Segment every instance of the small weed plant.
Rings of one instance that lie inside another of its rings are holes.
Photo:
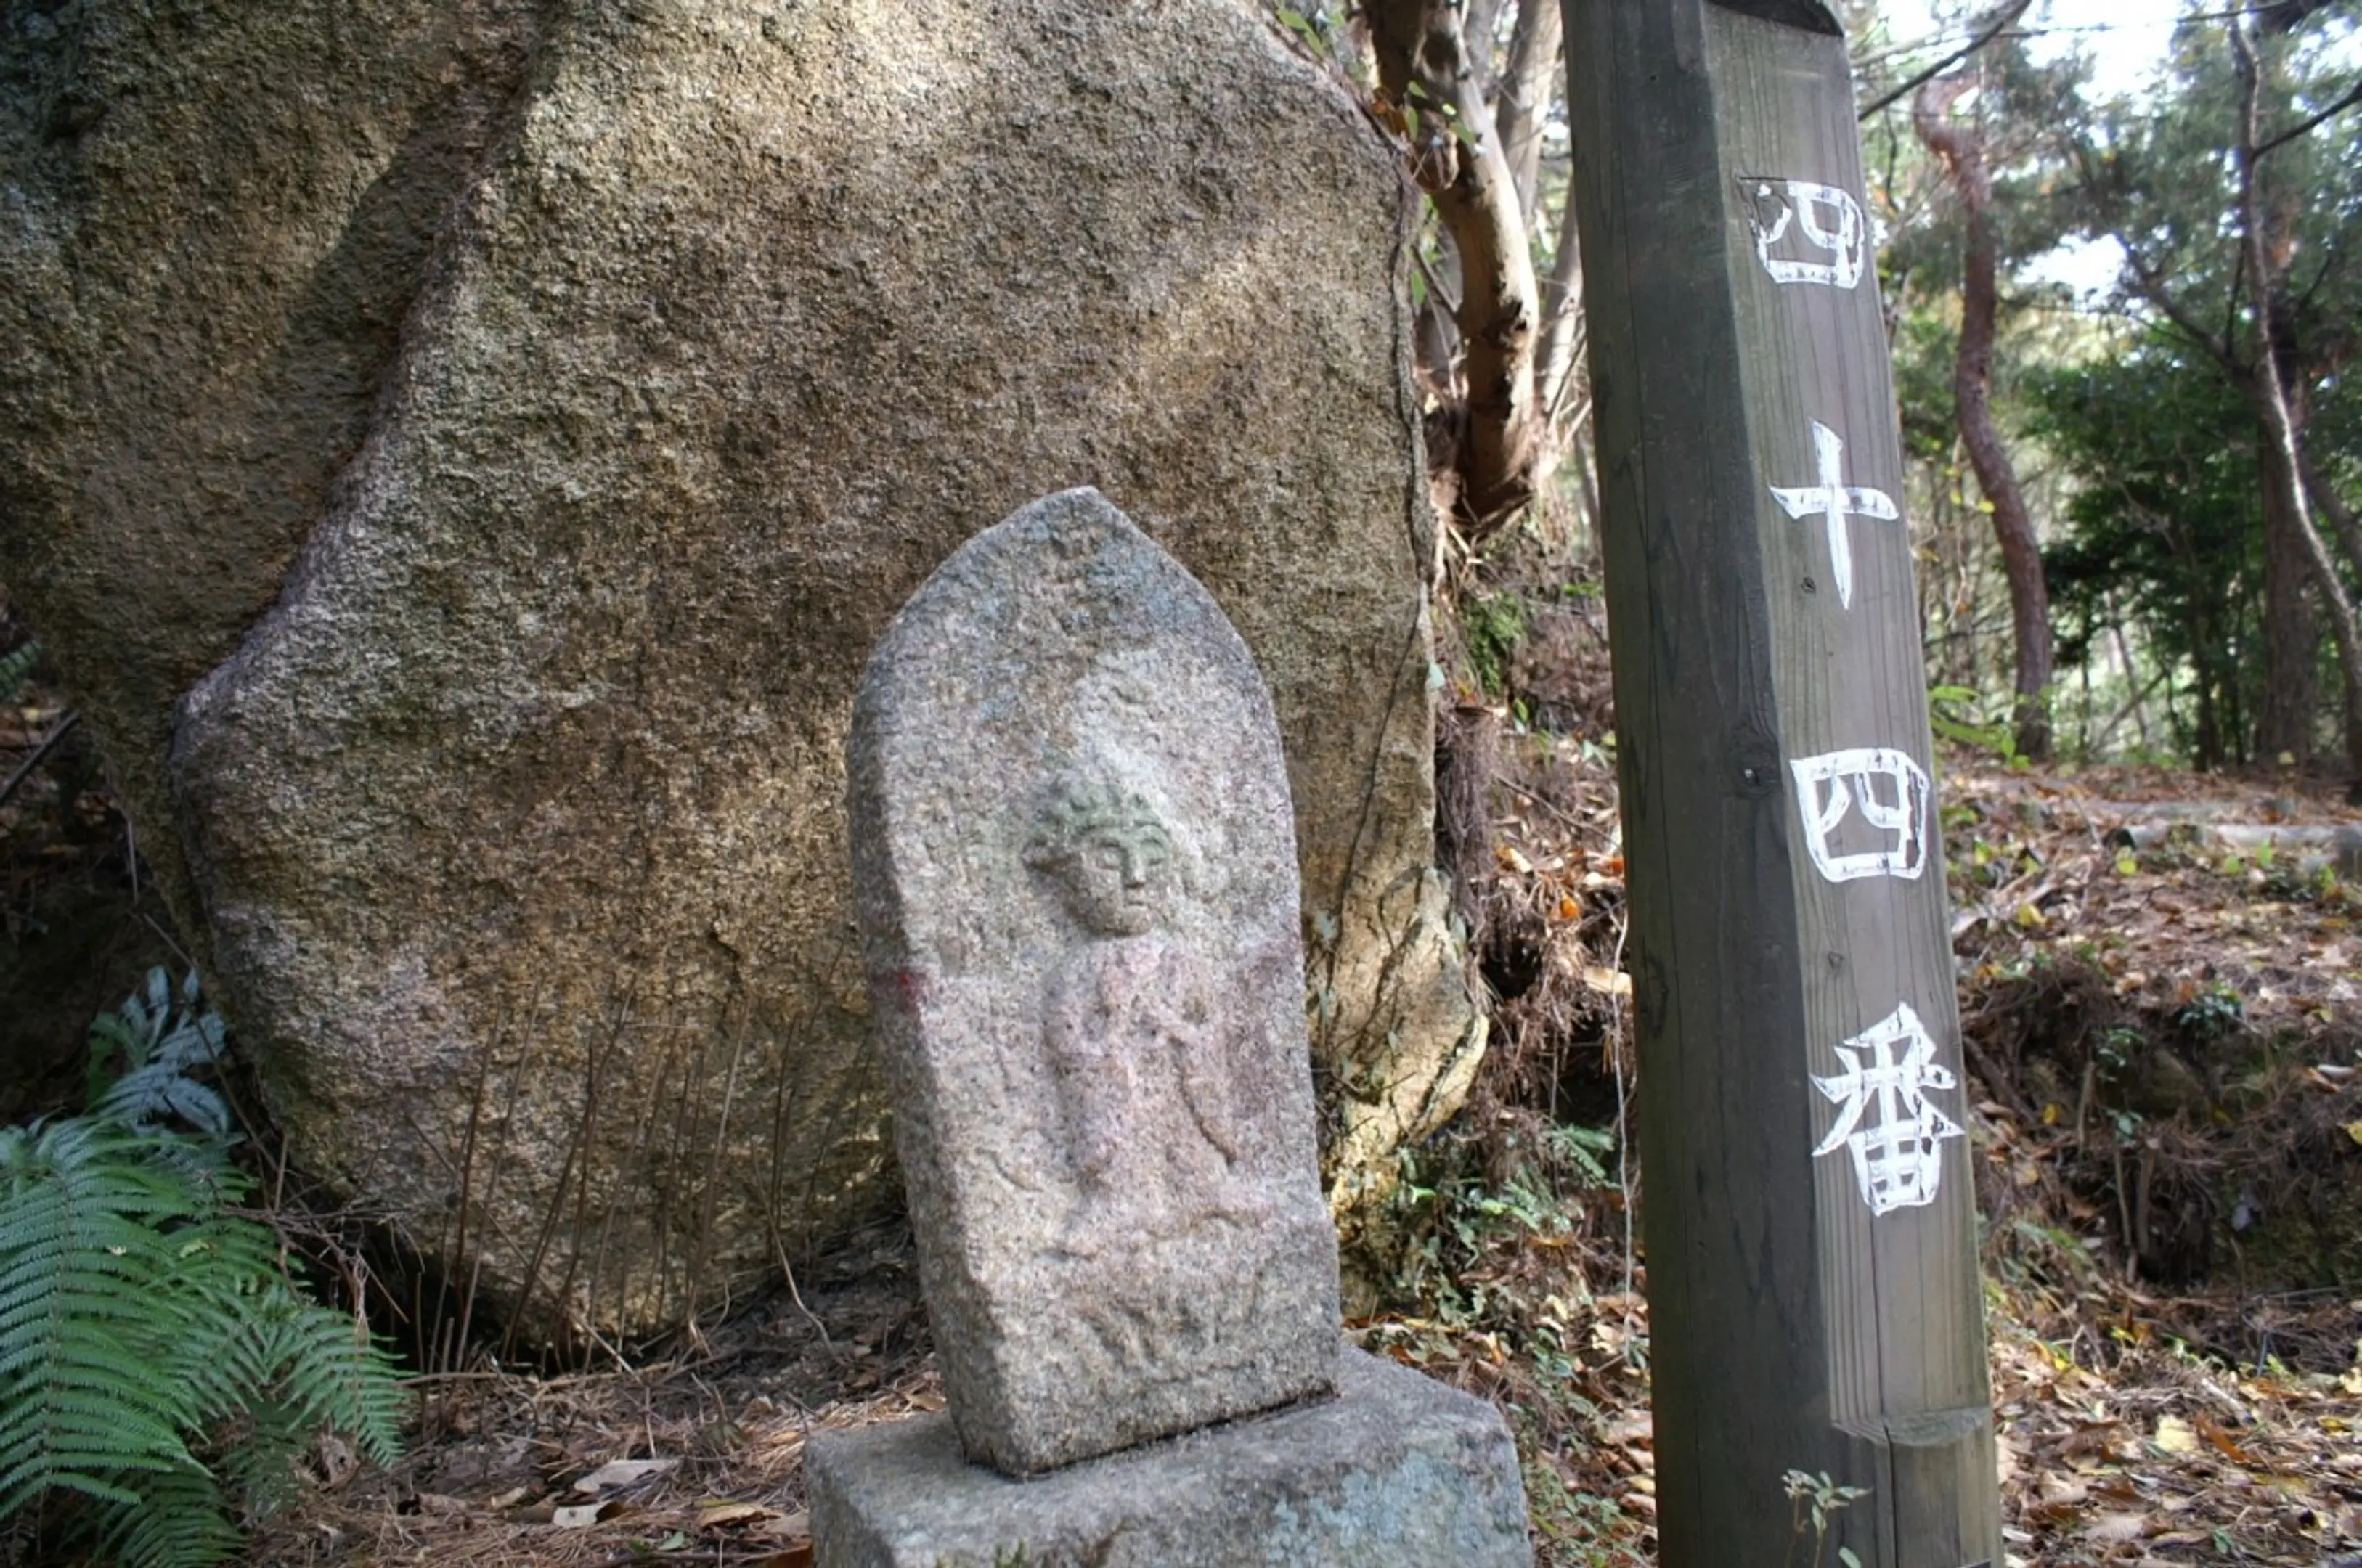
[[[1615,1189],[1623,1150],[1614,1131],[1534,1117],[1505,1121],[1485,1135],[1449,1132],[1399,1153],[1398,1179],[1390,1195],[1380,1289],[1388,1309],[1366,1327],[1364,1347],[1423,1367],[1482,1366],[1515,1431],[1539,1562],[1558,1568],[1617,1568],[1639,1562],[1639,1522],[1613,1499],[1585,1490],[1607,1479],[1582,1452],[1603,1445],[1599,1434],[1621,1406],[1604,1403],[1640,1391],[1646,1337],[1606,1323],[1584,1274],[1594,1200]]]
[[[1829,1524],[1836,1515],[1868,1495],[1868,1488],[1835,1483],[1826,1471],[1817,1474],[1793,1468],[1783,1475],[1783,1488],[1792,1504],[1792,1538],[1789,1556],[1793,1558],[1809,1523],[1813,1537],[1812,1568],[1822,1568]],[[1861,1568],[1860,1557],[1849,1548],[1839,1545],[1836,1560],[1846,1568]]]
[[[2174,1025],[2199,1044],[2212,1044],[2246,1027],[2245,1000],[2235,988],[2218,982],[2202,989],[2179,1008],[2173,1017]]]
[[[1506,695],[1511,659],[1528,634],[1523,603],[1514,593],[1494,593],[1475,596],[1462,608],[1462,631],[1471,669],[1485,696],[1497,699]]]
[[[299,1456],[324,1430],[342,1430],[381,1463],[395,1458],[404,1398],[389,1358],[351,1315],[313,1302],[287,1270],[275,1232],[235,1209],[252,1184],[229,1163],[232,1116],[217,1090],[198,1076],[215,1065],[225,1043],[221,1020],[201,1007],[193,976],[176,998],[160,968],[118,1012],[100,1018],[93,1028],[90,1111],[0,1131],[0,1525],[24,1529],[39,1503],[70,1493],[83,1505],[58,1513],[62,1529],[86,1531],[102,1559],[140,1568],[218,1562],[238,1547],[232,1508],[259,1516],[292,1495]]]
[[[1937,738],[1990,755],[2013,771],[2025,771],[2031,764],[2016,745],[2012,717],[2014,695],[1991,700],[1969,686],[1936,685],[1928,692],[1930,727]]]

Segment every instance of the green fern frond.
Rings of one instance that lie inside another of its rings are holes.
[[[239,1498],[248,1514],[264,1517],[291,1502],[301,1482],[296,1464],[320,1429],[290,1406],[266,1399],[246,1410],[240,1441],[224,1456],[222,1482],[228,1492]]]
[[[390,1464],[400,1455],[400,1428],[408,1412],[408,1397],[402,1388],[392,1359],[350,1315],[288,1297],[283,1297],[280,1372],[275,1392],[311,1430],[329,1428],[352,1437],[366,1455],[380,1464]]]
[[[0,1140],[0,1512],[14,1512],[39,1492],[59,1486],[102,1497],[118,1492],[124,1474],[193,1466],[182,1436],[195,1415],[183,1384],[156,1375],[153,1339],[178,1327],[182,1298],[154,1287],[173,1277],[179,1249],[160,1223],[201,1214],[201,1201],[139,1160],[146,1142],[111,1123],[79,1118]]]
[[[324,1427],[345,1430],[380,1462],[396,1457],[405,1401],[390,1358],[348,1316],[306,1300],[284,1270],[274,1233],[227,1209],[251,1185],[225,1160],[227,1119],[189,1114],[187,1069],[216,1060],[223,1040],[212,1014],[196,1014],[194,984],[185,985],[177,1018],[160,969],[93,1041],[130,1066],[92,1115],[0,1132],[0,1518],[22,1509],[45,1491],[71,1491],[93,1501],[108,1554],[134,1568],[216,1562],[235,1550],[238,1535],[226,1516],[222,1481],[196,1455],[211,1453],[249,1508],[268,1508],[292,1490],[294,1460]],[[147,1109],[160,1106],[208,1135],[193,1138],[161,1131]],[[143,1072],[154,1075],[138,1097],[115,1093]]]
[[[142,1131],[157,1131],[185,1123],[204,1139],[226,1145],[231,1140],[232,1118],[228,1105],[215,1090],[188,1075],[219,1063],[226,1043],[226,1027],[217,1013],[202,1007],[197,977],[192,970],[180,988],[180,1006],[175,1010],[168,972],[160,966],[150,969],[141,991],[135,991],[116,1012],[99,1015],[91,1025],[89,1042],[89,1099],[94,1110]]]
[[[221,1489],[213,1476],[201,1468],[171,1474],[149,1483],[140,1507],[115,1510],[99,1535],[102,1552],[128,1568],[174,1568],[219,1562],[235,1554],[240,1543],[239,1532],[227,1518]]]

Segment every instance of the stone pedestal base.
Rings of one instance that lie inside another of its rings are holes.
[[[855,1431],[812,1434],[805,1460],[819,1568],[1235,1568],[1253,1564],[1305,1568],[1529,1568],[1531,1556],[1517,1459],[1509,1433],[1492,1407],[1396,1365],[1348,1348],[1341,1356],[1339,1397],[1194,1432],[1020,1482],[964,1461],[948,1419],[939,1413]]]

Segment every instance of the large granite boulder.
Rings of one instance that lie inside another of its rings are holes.
[[[0,572],[82,686],[168,886],[299,1155],[537,1332],[654,1327],[718,1302],[893,1199],[845,875],[841,745],[860,662],[897,604],[966,537],[1035,494],[1087,482],[1118,502],[1208,585],[1272,684],[1296,802],[1314,1032],[1333,1189],[1342,1202],[1396,1141],[1450,1110],[1480,1046],[1431,862],[1424,519],[1393,260],[1401,187],[1376,139],[1242,0],[632,0],[572,5],[436,0],[78,0],[50,13],[11,7],[0,86]]]

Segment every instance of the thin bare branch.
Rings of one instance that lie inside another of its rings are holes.
[[[2325,477],[2309,450],[2301,446],[2298,454],[2299,472],[2307,491],[2316,507],[2329,519],[2351,565],[2357,573],[2362,573],[2362,521]]]
[[[4,804],[31,775],[49,754],[78,723],[82,716],[79,710],[70,710],[52,726],[50,730],[0,786],[0,804]]]
[[[2345,94],[2323,109],[2257,145],[2254,156],[2259,159],[2279,148],[2304,136],[2345,110],[2362,103],[2362,79],[2358,79]]]
[[[2022,6],[2008,11],[1962,47],[1909,79],[1857,114],[1857,120],[1860,122],[1904,99],[1968,59],[2003,35],[2024,11]]]

